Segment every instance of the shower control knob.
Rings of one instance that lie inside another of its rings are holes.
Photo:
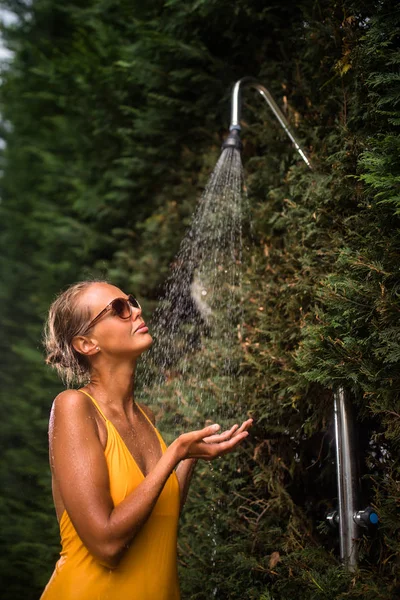
[[[354,521],[360,526],[366,528],[371,525],[377,525],[379,519],[377,514],[375,510],[369,505],[366,509],[358,511],[354,514]]]
[[[335,510],[327,514],[326,519],[329,525],[334,529],[338,527],[339,521],[339,516],[338,511]]]

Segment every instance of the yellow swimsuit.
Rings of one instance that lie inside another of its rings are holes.
[[[61,515],[60,528],[62,550],[53,574],[42,595],[40,600],[180,600],[177,570],[177,531],[180,503],[179,484],[174,470],[167,481],[149,518],[133,541],[116,569],[111,570],[99,564],[82,543],[66,511]],[[108,436],[105,452],[110,482],[110,491],[115,506],[120,503],[143,481],[144,476],[113,424],[106,418],[95,400],[85,392],[91,399],[105,421]],[[158,430],[155,428],[164,454],[166,446]]]

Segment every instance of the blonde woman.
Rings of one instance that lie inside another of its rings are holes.
[[[53,482],[53,496],[60,527],[62,550],[53,574],[42,596],[42,600],[176,600],[180,598],[177,571],[177,527],[179,514],[186,496],[194,464],[197,459],[210,460],[232,451],[248,434],[251,419],[220,434],[218,425],[182,434],[167,448],[156,427],[152,410],[135,402],[134,385],[136,364],[139,356],[151,346],[152,338],[143,319],[141,307],[135,298],[107,282],[80,282],[61,293],[50,308],[46,330],[47,362],[55,367],[69,384],[74,380],[86,383],[79,389],[67,389],[57,396],[52,407],[49,430],[50,460]]]

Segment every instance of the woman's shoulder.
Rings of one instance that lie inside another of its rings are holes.
[[[51,412],[51,421],[56,420],[61,422],[78,420],[79,421],[83,418],[91,417],[95,412],[93,403],[88,396],[77,390],[73,389],[67,389],[58,394],[53,401]]]

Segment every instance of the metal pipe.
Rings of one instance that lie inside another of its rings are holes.
[[[240,131],[241,93],[242,88],[247,87],[252,87],[258,91],[266,101],[269,106],[282,127],[294,145],[297,151],[310,169],[312,168],[309,160],[305,153],[302,149],[297,139],[290,129],[288,121],[276,103],[268,90],[256,80],[250,77],[244,77],[236,82],[232,91],[231,110],[231,122],[229,130],[231,131]]]
[[[337,472],[338,504],[338,519],[340,543],[340,556],[348,570],[353,571],[357,564],[358,555],[357,540],[359,533],[359,528],[355,521],[354,516],[356,512],[357,492],[359,488],[358,473],[354,441],[354,432],[352,418],[351,404],[349,396],[342,386],[338,386],[334,392],[334,407]]]

